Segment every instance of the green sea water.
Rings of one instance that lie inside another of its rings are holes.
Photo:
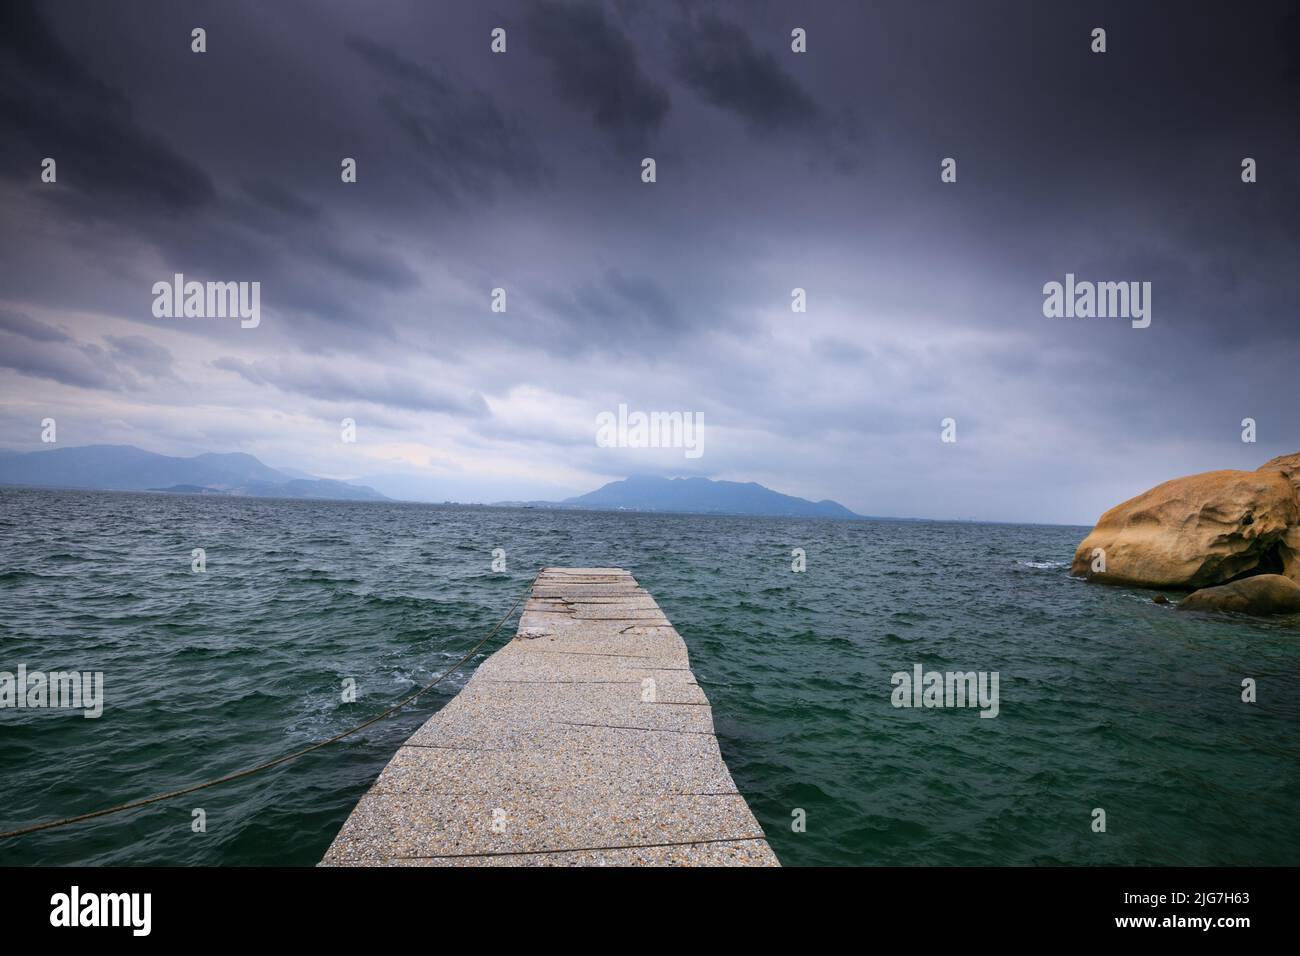
[[[237,770],[342,731],[428,682],[484,635],[543,566],[619,566],[631,570],[681,632],[713,709],[723,755],[780,859],[787,865],[1293,864],[1300,860],[1300,620],[1190,615],[1151,602],[1152,592],[1091,585],[1069,577],[1068,562],[1085,528],[892,521],[824,521],[223,498],[0,488],[0,669],[104,671],[106,704],[99,720],[68,711],[0,709],[0,830],[91,810]],[[469,678],[468,667],[408,711],[270,773],[118,816],[0,843],[0,864],[313,865],[396,748]],[[999,673],[999,716],[982,720],[975,709],[907,709],[891,706],[892,673],[923,669]],[[205,548],[207,572],[191,573],[191,550]],[[1258,702],[1242,702],[1242,679],[1256,680]],[[507,573],[490,570],[494,548],[507,551]],[[807,572],[790,570],[794,547],[807,551]],[[355,704],[340,700],[345,677],[359,685]],[[207,832],[192,830],[193,810],[205,810]],[[1095,808],[1106,812],[1106,833],[1093,832]]]

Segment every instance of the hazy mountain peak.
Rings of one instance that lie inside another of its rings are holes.
[[[249,453],[205,453],[191,457],[176,457],[157,454],[129,445],[91,445],[12,454],[0,457],[0,484],[130,491],[157,491],[275,497],[368,500],[387,500],[383,495],[366,486],[334,481],[299,478],[271,468]]]
[[[826,499],[817,502],[777,492],[753,481],[743,482],[716,480],[698,476],[669,478],[645,475],[636,475],[611,482],[592,492],[556,503],[562,507],[601,509],[778,516],[855,518],[859,516],[836,502]]]

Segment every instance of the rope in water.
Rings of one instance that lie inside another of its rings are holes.
[[[118,813],[175,798],[256,774],[284,764],[350,736],[388,717],[420,697],[462,666],[496,635],[517,610],[525,595],[531,591],[531,586],[517,598],[512,606],[490,632],[455,663],[433,680],[411,695],[379,714],[345,731],[296,751],[248,768],[197,784],[76,816],[34,824],[0,833],[0,840],[64,826]],[[540,571],[533,583],[540,577]]]

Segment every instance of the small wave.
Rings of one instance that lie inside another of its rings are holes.
[[[1070,562],[1058,561],[1017,561],[1016,564],[1026,567],[1037,569],[1054,569],[1068,567]]]
[[[19,580],[26,578],[34,578],[39,579],[60,577],[65,575],[42,574],[38,572],[21,569],[14,569],[0,572],[0,582],[5,582]]]

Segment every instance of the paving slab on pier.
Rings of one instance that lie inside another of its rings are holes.
[[[354,809],[326,853],[321,865],[709,865],[779,865],[745,800],[738,792],[719,751],[709,703],[690,669],[686,645],[648,593],[625,570],[609,568],[549,568],[540,574],[525,605],[515,639],[483,662],[459,694],[409,738]]]

